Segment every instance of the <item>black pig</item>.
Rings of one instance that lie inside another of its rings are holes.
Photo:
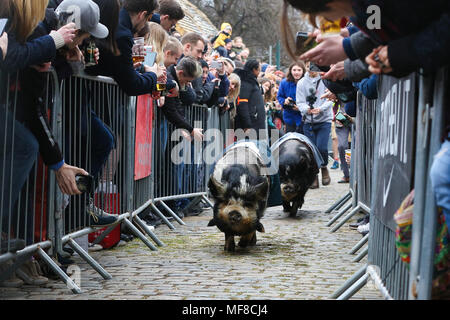
[[[266,208],[269,193],[270,179],[266,176],[261,174],[262,163],[257,153],[247,147],[239,145],[227,151],[223,157],[218,161],[210,178],[208,183],[208,187],[215,203],[213,208],[214,214],[213,219],[209,222],[208,226],[217,226],[219,230],[225,233],[225,245],[224,249],[231,252],[235,250],[235,245],[234,236],[240,236],[239,247],[254,246],[256,243],[256,231],[263,232],[265,231],[263,226],[260,222]]]
[[[319,171],[317,163],[311,150],[307,144],[297,139],[289,139],[284,141],[279,145],[278,154],[279,169],[281,188],[281,193],[283,201],[283,208],[285,212],[289,212],[291,217],[295,217],[299,208],[300,210],[304,202],[304,197],[309,188],[314,181]]]

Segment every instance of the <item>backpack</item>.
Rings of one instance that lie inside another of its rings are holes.
[[[434,268],[432,288],[432,299],[448,298],[450,291],[450,237],[442,208],[438,208],[437,213],[437,219],[436,240],[434,262]],[[396,247],[399,253],[401,260],[409,267],[410,261],[411,245],[413,221],[414,199],[414,189],[403,201],[399,208],[394,215],[394,219],[397,223],[396,232]]]

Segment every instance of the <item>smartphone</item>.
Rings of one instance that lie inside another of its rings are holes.
[[[92,193],[93,191],[94,181],[94,177],[90,175],[82,175],[78,174],[75,178],[77,187],[81,193]]]
[[[8,22],[8,19],[4,18],[5,19],[0,19],[0,36],[2,36],[5,30],[5,28]]]
[[[298,32],[296,36],[296,50],[295,55],[300,55],[315,47],[316,43],[313,37],[309,36],[307,32]]]
[[[335,119],[341,122],[345,127],[349,127],[351,124],[350,120],[343,114],[343,113],[340,112],[336,113],[335,118]]]
[[[218,61],[214,60],[211,63],[210,68],[215,68],[213,69],[221,70],[223,66],[223,62]]]
[[[148,52],[147,50],[147,53],[145,57],[144,64],[150,67],[152,67],[155,63],[157,57],[157,53],[155,52]]]
[[[311,62],[310,65],[309,70],[315,72],[327,72],[331,69],[330,68],[329,66],[319,66],[314,63]]]

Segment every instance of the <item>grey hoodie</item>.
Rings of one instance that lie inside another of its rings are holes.
[[[311,78],[308,71],[303,78],[298,81],[297,85],[296,98],[296,102],[302,114],[303,122],[306,123],[311,123],[311,117],[312,119],[313,123],[331,122],[333,118],[333,102],[326,99],[319,99],[325,92],[326,88],[321,79],[319,75],[315,78]],[[314,108],[319,108],[322,112],[318,114],[312,116],[306,112],[310,107],[308,103],[306,98],[312,93],[310,92],[315,92],[317,99],[314,104]],[[317,87],[317,81],[320,81],[319,85]]]

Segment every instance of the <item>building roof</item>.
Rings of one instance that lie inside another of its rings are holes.
[[[218,33],[218,30],[206,15],[193,4],[186,0],[178,0],[185,13],[185,17],[179,21],[176,27],[178,32],[183,35],[184,33],[191,32],[196,32],[200,34],[207,39],[210,39]]]

